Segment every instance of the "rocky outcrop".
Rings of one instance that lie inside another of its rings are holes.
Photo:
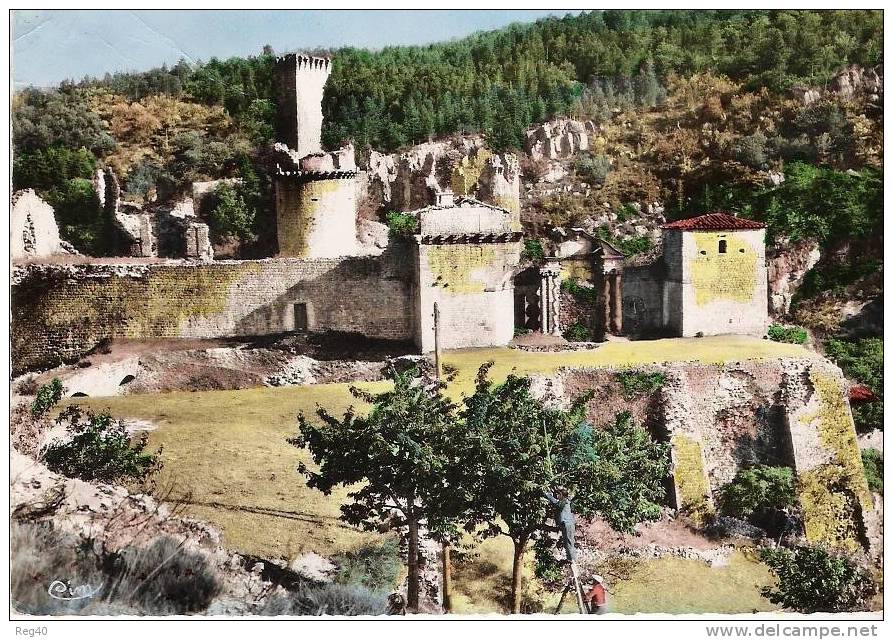
[[[596,131],[595,123],[588,121],[583,122],[568,119],[560,119],[540,124],[527,130],[525,134],[525,150],[534,161],[544,160],[553,160],[570,157],[578,152],[589,148],[589,136]]]
[[[783,316],[789,313],[792,299],[807,273],[816,265],[821,257],[821,253],[817,241],[809,239],[790,244],[782,241],[767,250],[769,290],[769,311],[772,316]]]
[[[451,188],[458,196],[465,195],[506,209],[516,213],[520,211],[520,170],[517,157],[511,153],[496,154],[486,147],[483,137],[473,136],[420,144],[401,153],[387,154],[371,151],[359,160],[359,168],[365,175],[361,189],[368,207],[378,211],[409,211],[431,205],[434,201],[434,194]]]
[[[13,194],[11,212],[11,239],[10,252],[13,260],[49,257],[53,255],[78,253],[69,244],[61,240],[53,208],[36,194],[32,188]]]
[[[865,68],[859,65],[853,64],[843,68],[823,87],[816,87],[796,86],[791,89],[793,96],[805,105],[811,104],[826,96],[837,96],[848,100],[858,95],[863,95],[873,102],[878,102],[882,99],[883,89],[883,64],[873,68]]]

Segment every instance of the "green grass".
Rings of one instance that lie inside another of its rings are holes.
[[[264,556],[290,558],[311,550],[326,556],[356,547],[376,535],[357,531],[337,519],[347,490],[334,491],[329,497],[307,487],[295,468],[300,461],[310,462],[308,454],[285,443],[285,438],[295,433],[298,412],[313,412],[318,404],[337,412],[355,403],[344,383],[296,387],[266,388],[232,391],[186,392],[83,399],[79,402],[95,409],[107,408],[116,416],[146,419],[158,425],[150,434],[151,445],[164,445],[161,485],[174,485],[175,495],[187,499],[186,514],[215,524],[222,530],[224,546],[237,551]],[[445,354],[445,362],[458,368],[458,376],[448,389],[455,398],[472,391],[475,373],[482,362],[496,360],[490,375],[498,381],[513,371],[519,374],[554,371],[563,366],[631,366],[674,360],[683,360],[715,363],[752,358],[807,355],[812,353],[798,346],[740,337],[719,337],[605,344],[594,351],[562,353],[532,353],[503,348],[456,351]],[[458,611],[500,611],[500,598],[507,584],[511,557],[509,541],[496,539],[483,544],[478,562],[457,574]],[[703,592],[698,581],[706,578],[698,563],[674,566],[674,571],[685,578],[653,591],[645,585],[660,578],[660,570],[644,574],[617,594],[617,610],[630,611],[672,597],[667,593],[691,585]],[[759,596],[750,584],[735,584],[739,573],[713,569],[708,574],[738,593],[722,591],[719,587],[699,596],[705,602],[716,600],[734,604],[736,611],[750,611]],[[707,611],[695,600],[679,600],[679,606]],[[385,383],[368,383],[363,388],[381,388]]]

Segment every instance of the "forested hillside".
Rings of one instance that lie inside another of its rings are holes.
[[[882,344],[873,337],[879,331],[876,311],[882,298],[882,204],[883,102],[855,92],[821,91],[848,64],[867,71],[882,63],[882,11],[634,11],[612,10],[543,20],[428,46],[390,47],[377,51],[346,48],[330,51],[334,67],[324,97],[324,143],[332,148],[350,139],[360,148],[394,151],[435,137],[480,133],[495,150],[520,149],[526,127],[561,114],[595,122],[598,129],[590,147],[572,163],[570,180],[596,190],[591,195],[549,195],[528,204],[521,216],[558,224],[596,219],[608,210],[634,226],[636,213],[629,203],[662,202],[670,219],[723,207],[767,222],[771,242],[817,241],[823,256],[806,277],[787,318],[813,329],[821,341],[830,336],[845,339],[831,348],[850,373],[882,393]],[[88,78],[49,90],[24,89],[13,97],[14,188],[34,188],[55,207],[65,237],[85,252],[103,252],[102,216],[89,181],[98,165],[112,166],[128,199],[147,202],[168,200],[196,180],[239,176],[244,183],[208,217],[216,235],[238,237],[244,247],[261,246],[272,225],[272,191],[265,158],[274,136],[273,53],[268,47],[258,55]],[[521,155],[525,183],[537,182],[544,169]],[[630,253],[649,249],[648,238],[622,238]],[[794,89],[811,87],[818,97],[807,101]]]

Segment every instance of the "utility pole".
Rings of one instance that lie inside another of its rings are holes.
[[[450,613],[452,609],[451,596],[452,588],[451,571],[450,544],[446,541],[442,543],[442,604],[444,613]],[[435,375],[437,380],[440,381],[442,373],[441,358],[440,335],[440,315],[437,302],[434,302],[434,321],[435,363]]]

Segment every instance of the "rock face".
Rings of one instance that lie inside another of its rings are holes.
[[[383,154],[373,150],[359,160],[359,169],[366,174],[361,186],[367,206],[378,211],[408,211],[426,207],[434,202],[434,194],[450,188],[458,196],[470,196],[516,213],[520,212],[520,171],[517,157],[512,153],[495,154],[485,146],[483,138],[475,136],[424,143],[398,154]]]
[[[821,253],[818,244],[815,240],[805,240],[789,245],[780,243],[771,248],[767,252],[769,295],[769,311],[772,316],[782,316],[789,313],[792,299],[808,271],[816,265],[821,257]]]
[[[525,149],[534,161],[543,160],[552,160],[570,157],[579,151],[589,149],[589,136],[596,131],[594,123],[590,121],[583,122],[566,119],[560,119],[540,124],[526,131],[525,136]]]
[[[53,255],[77,253],[71,246],[61,240],[53,208],[31,189],[15,193],[12,198],[11,221],[11,256],[13,260],[46,257]]]
[[[873,102],[880,101],[883,91],[883,65],[867,69],[859,65],[853,64],[843,68],[831,79],[825,87],[807,87],[801,86],[793,87],[791,91],[795,98],[806,105],[816,102],[824,95],[837,96],[848,99],[860,94],[864,94]]]

